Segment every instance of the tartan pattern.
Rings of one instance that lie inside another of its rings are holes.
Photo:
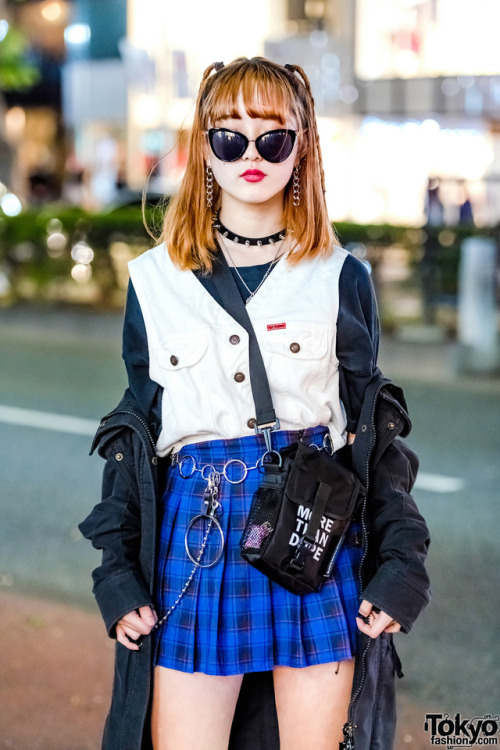
[[[165,624],[155,632],[155,664],[186,672],[201,672],[214,675],[230,675],[269,670],[276,666],[300,667],[348,659],[355,655],[356,631],[355,616],[358,610],[360,590],[358,572],[362,549],[347,538],[339,554],[333,574],[319,592],[298,596],[271,581],[241,558],[239,544],[252,498],[261,478],[258,470],[251,470],[243,483],[233,485],[221,478],[219,499],[224,509],[219,521],[226,537],[223,557],[214,567],[198,570],[186,594]],[[192,518],[204,510],[203,495],[207,483],[197,471],[190,479],[182,479],[177,466],[170,469],[163,501],[163,511],[157,567],[156,604],[160,618],[175,601],[194,567],[185,551],[185,532]],[[262,436],[252,435],[241,439],[218,440],[184,446],[178,456],[191,455],[200,467],[211,462],[220,471],[226,461],[237,458],[252,466],[266,449]],[[298,431],[273,432],[273,448],[278,450],[298,439]],[[203,523],[196,523],[189,536],[191,553],[196,558],[204,536]],[[220,542],[220,534],[212,528],[202,564],[214,559]],[[326,427],[304,429],[302,439],[321,446]]]

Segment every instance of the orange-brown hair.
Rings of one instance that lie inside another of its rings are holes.
[[[330,253],[336,238],[328,217],[324,196],[324,175],[313,100],[308,79],[300,66],[282,66],[261,57],[239,58],[226,66],[216,62],[206,69],[200,86],[190,138],[188,162],[178,194],[173,198],[166,212],[161,239],[165,242],[173,262],[183,270],[200,269],[209,273],[217,250],[213,227],[214,214],[220,207],[221,196],[219,187],[214,180],[213,207],[207,207],[205,182],[206,162],[205,158],[206,138],[205,131],[222,117],[233,116],[237,111],[237,99],[241,93],[249,117],[260,117],[276,119],[284,125],[290,115],[294,117],[302,134],[299,141],[300,177],[300,206],[293,206],[292,179],[285,189],[283,223],[293,239],[294,252],[289,256],[289,262],[295,263],[306,257]]]

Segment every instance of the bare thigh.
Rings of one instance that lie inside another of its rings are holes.
[[[280,738],[280,750],[338,750],[339,744],[343,739],[342,728],[346,721],[352,688],[354,669],[354,659],[344,661],[311,666],[299,669],[287,667],[274,667],[273,674]]]
[[[162,667],[155,667],[154,672],[152,715],[151,722],[153,745],[155,750],[227,750],[232,721],[243,675],[229,676],[214,676],[201,673],[187,673]]]

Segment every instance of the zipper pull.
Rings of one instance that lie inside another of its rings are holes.
[[[344,740],[339,743],[339,750],[355,750],[354,748],[353,727],[350,723],[346,723],[343,728]]]

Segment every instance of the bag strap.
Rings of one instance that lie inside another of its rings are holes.
[[[320,527],[321,520],[325,512],[328,500],[331,493],[331,487],[321,482],[320,481],[313,503],[312,512],[305,533],[301,538],[295,550],[293,557],[288,561],[287,568],[296,573],[302,571],[308,559],[314,550],[316,533]]]
[[[252,392],[256,413],[256,422],[255,431],[264,434],[267,449],[271,451],[270,431],[279,429],[280,425],[274,409],[268,380],[258,341],[249,315],[234,278],[224,255],[221,250],[214,262],[212,274],[213,281],[219,293],[226,312],[247,331],[249,338],[249,349],[250,377]]]

